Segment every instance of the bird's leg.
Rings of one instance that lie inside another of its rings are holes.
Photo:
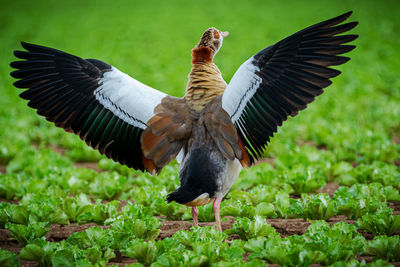
[[[191,211],[193,219],[193,226],[198,226],[198,210],[196,206],[192,206],[191,209]]]
[[[218,231],[222,232],[222,228],[220,219],[219,212],[220,206],[222,199],[217,198],[214,200],[213,207],[215,217],[216,225]]]

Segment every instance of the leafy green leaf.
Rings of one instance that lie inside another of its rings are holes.
[[[44,237],[49,230],[48,225],[47,223],[39,222],[41,223],[30,224],[26,226],[26,225],[15,224],[9,223],[6,224],[6,228],[10,231],[10,236],[14,237],[20,244],[25,245],[32,242],[36,239],[39,238]]]
[[[104,224],[107,219],[116,215],[118,209],[119,203],[119,201],[112,201],[105,204],[103,204],[98,200],[95,205],[90,205],[84,206],[81,211],[80,209],[80,214],[77,219],[78,224],[83,224],[91,222],[94,222],[101,225]]]
[[[336,202],[330,199],[330,197],[326,194],[322,194],[312,195],[302,194],[301,200],[291,200],[291,204],[290,208],[288,212],[289,216],[300,217],[306,219],[323,219],[327,220],[333,216],[337,214]]]
[[[234,234],[238,234],[242,240],[247,240],[258,237],[263,237],[277,234],[276,231],[272,226],[271,227],[263,217],[259,216],[255,216],[253,220],[248,219],[250,218],[243,217],[239,218],[235,218],[235,222],[231,228],[224,232],[229,235]]]
[[[57,267],[61,267],[74,266],[74,256],[72,252],[69,250],[65,249],[63,250],[59,250],[55,252],[52,258],[51,263],[52,261],[52,266]]]
[[[400,229],[400,215],[392,215],[393,210],[387,207],[383,208],[379,208],[375,213],[371,214],[369,213],[362,216],[357,222],[360,229],[363,229],[376,235],[390,235],[394,233]]]
[[[372,240],[368,242],[363,254],[367,255],[375,257],[373,258],[378,258],[391,261],[400,261],[400,236],[395,235],[390,237],[384,236],[377,236]]]
[[[44,257],[45,253],[44,249],[36,244],[28,244],[28,245],[24,247],[21,251],[19,256],[21,259],[39,262],[42,262]]]
[[[122,252],[126,254],[126,255],[135,259],[146,266],[150,266],[152,263],[156,261],[158,254],[157,246],[152,242],[151,241],[147,242],[144,241],[139,239],[134,239],[127,245],[126,249],[122,250]]]
[[[19,266],[18,255],[7,250],[0,249],[0,266],[8,267],[12,267]]]

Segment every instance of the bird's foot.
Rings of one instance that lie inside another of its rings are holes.
[[[191,209],[193,221],[193,226],[198,226],[198,210],[196,206],[192,206]]]
[[[216,223],[216,227],[218,231],[222,232],[222,228],[220,219],[219,212],[220,206],[222,199],[216,198],[214,201],[213,207],[215,218]]]

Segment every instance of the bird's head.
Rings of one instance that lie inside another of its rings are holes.
[[[207,47],[211,49],[213,53],[212,57],[214,57],[221,47],[223,42],[223,39],[228,36],[229,32],[222,32],[219,30],[213,27],[211,27],[204,32],[199,42],[196,47],[196,48]]]

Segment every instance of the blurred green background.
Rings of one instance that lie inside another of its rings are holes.
[[[369,164],[375,160],[398,165],[400,156],[400,17],[398,12],[400,5],[398,1],[214,1],[207,0],[195,1],[21,1],[1,1],[0,12],[0,164],[6,164],[22,149],[33,144],[46,146],[51,145],[67,148],[66,155],[75,161],[96,161],[101,157],[76,137],[54,127],[26,106],[26,102],[18,97],[20,91],[12,86],[9,63],[14,60],[12,51],[21,48],[19,42],[24,41],[53,47],[86,58],[96,58],[109,63],[144,83],[175,96],[183,96],[190,67],[191,51],[205,29],[211,26],[230,32],[215,60],[227,82],[242,62],[260,50],[307,26],[341,14],[350,10],[355,11],[350,19],[361,22],[353,32],[361,36],[354,42],[358,47],[348,55],[353,59],[339,69],[343,72],[317,101],[295,118],[290,119],[273,139],[266,156],[275,157],[281,153],[298,149],[305,143],[334,153],[333,161],[344,161]]]

